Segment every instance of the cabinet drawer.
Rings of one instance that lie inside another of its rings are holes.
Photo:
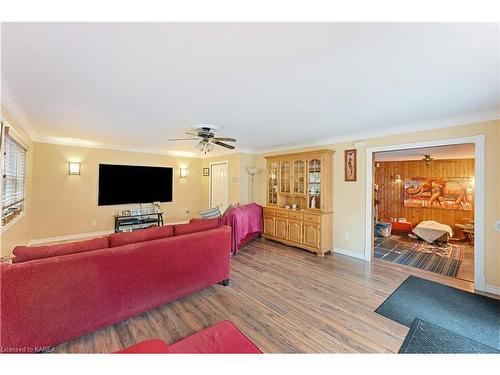
[[[263,208],[263,214],[266,216],[275,216],[275,210],[267,208]]]
[[[302,218],[302,213],[294,212],[289,212],[288,215],[289,218],[292,219],[298,220],[302,220],[303,216]]]
[[[288,216],[288,212],[283,211],[279,210],[277,210],[276,213],[276,217],[278,217],[287,218]]]
[[[321,223],[321,216],[319,215],[304,214],[304,219],[302,220],[315,223]]]

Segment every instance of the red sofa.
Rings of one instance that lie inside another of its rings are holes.
[[[206,354],[261,354],[260,349],[241,332],[232,322],[226,320],[224,321],[195,333],[168,346],[164,341],[156,339],[143,341],[116,353],[123,354]]]
[[[0,264],[1,297],[0,320],[0,351],[10,353],[39,351],[123,320],[219,282],[228,283],[230,272],[231,227],[224,226],[220,227],[218,219],[210,222],[194,223],[149,229],[135,232],[114,234],[101,240],[99,245],[83,242],[31,248],[21,247],[14,249],[15,264]],[[94,249],[105,244],[110,247]]]

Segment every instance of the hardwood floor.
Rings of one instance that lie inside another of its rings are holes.
[[[246,246],[232,260],[231,282],[229,286],[215,285],[196,293],[88,335],[66,342],[54,348],[56,353],[110,353],[146,339],[159,338],[171,343],[225,319],[232,320],[264,353],[340,353],[397,352],[407,333],[408,328],[375,313],[375,309],[411,274],[426,278],[471,291],[473,287],[472,283],[382,261],[367,262],[338,254],[328,254],[323,257],[298,249],[267,240],[257,239]]]

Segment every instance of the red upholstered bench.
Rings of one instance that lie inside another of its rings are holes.
[[[147,340],[129,347],[116,353],[126,354],[137,353],[158,353],[191,354],[260,354],[262,353],[234,324],[226,320],[178,341],[170,345],[165,344],[162,340]]]

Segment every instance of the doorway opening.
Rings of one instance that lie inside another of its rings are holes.
[[[472,282],[477,290],[484,290],[484,135],[447,140],[426,142],[412,144],[367,148],[367,226],[365,260],[386,261]]]

